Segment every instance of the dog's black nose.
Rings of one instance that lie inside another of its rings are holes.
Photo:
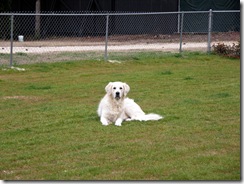
[[[120,95],[120,93],[118,92],[116,92],[116,97],[119,97]]]

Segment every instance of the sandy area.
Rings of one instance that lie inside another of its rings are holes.
[[[34,40],[28,37],[24,37],[24,42],[20,42],[16,39],[14,40],[13,45],[13,53],[37,53],[60,52],[74,52],[101,51],[105,50],[105,36],[100,36],[92,37],[88,36],[86,37],[54,37],[44,38],[40,40]],[[108,51],[124,51],[149,50],[172,51],[179,51],[180,43],[180,34],[162,35],[145,35],[110,35],[108,38]],[[182,49],[185,50],[196,50],[207,51],[207,34],[190,34],[184,34],[182,40],[183,40]],[[211,45],[218,43],[224,43],[230,45],[237,43],[240,39],[240,32],[226,32],[222,33],[212,33],[211,38]],[[10,40],[0,40],[0,53],[10,53]]]
[[[13,47],[13,53],[37,53],[58,52],[77,52],[98,51],[104,51],[105,49],[105,45],[104,45],[93,43],[93,45],[75,46],[36,46],[38,47],[30,46],[23,46]],[[150,50],[171,51],[178,51],[180,46],[179,43],[156,43],[150,44],[144,43],[146,44],[128,44],[112,45],[108,45],[108,51],[122,51],[141,50]],[[182,46],[183,51],[184,50],[198,50],[202,51],[207,50],[207,44],[206,42],[202,42],[198,43],[192,42],[186,43],[184,42]],[[1,47],[0,49],[0,53],[10,53],[10,47]],[[225,44],[231,45],[234,43],[238,43],[234,41],[226,41]],[[212,42],[212,44],[213,44],[218,42]]]

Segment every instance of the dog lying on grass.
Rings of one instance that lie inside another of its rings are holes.
[[[130,89],[129,85],[125,83],[121,82],[110,82],[105,88],[106,94],[102,99],[99,104],[97,112],[99,117],[100,117],[101,124],[106,126],[111,123],[115,123],[116,126],[121,126],[123,121],[128,121],[137,120],[142,121],[155,120],[159,120],[163,118],[163,117],[157,114],[152,113],[148,114],[145,114],[138,104],[134,102],[134,100],[126,97]]]

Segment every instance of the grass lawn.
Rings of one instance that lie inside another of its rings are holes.
[[[224,58],[219,56],[197,53],[171,54],[149,53],[138,53],[127,56],[113,57],[123,63],[110,63],[96,60],[56,63],[44,63],[18,66],[27,69],[23,71],[5,70],[0,67],[0,155],[0,179],[5,180],[240,180],[240,60]],[[97,105],[105,93],[104,88],[111,81],[120,81],[127,82],[131,88],[128,96],[136,101],[146,113],[153,112],[163,115],[165,119],[155,122],[124,122],[121,128],[113,125],[102,126],[96,113]]]

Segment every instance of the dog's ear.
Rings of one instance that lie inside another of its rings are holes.
[[[128,84],[124,83],[124,96],[128,95],[127,94],[130,90],[130,88]]]
[[[112,92],[112,82],[109,82],[105,88],[105,90],[107,94],[111,94]]]

